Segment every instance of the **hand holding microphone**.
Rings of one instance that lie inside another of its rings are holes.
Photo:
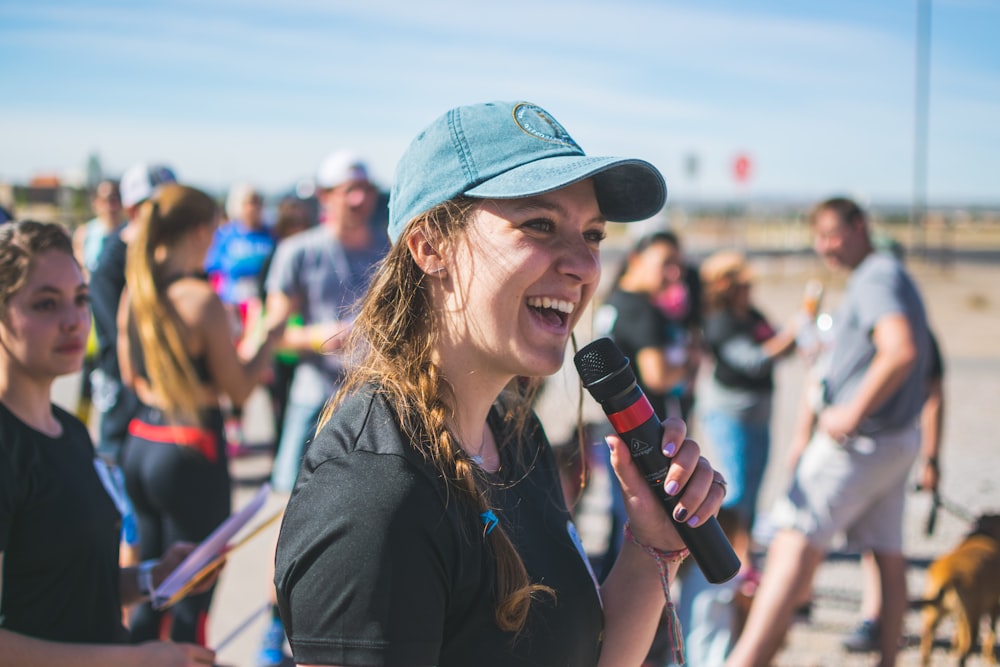
[[[683,489],[671,489],[671,494],[663,487],[672,461],[662,452],[663,427],[648,400],[637,385],[635,376],[623,354],[609,338],[601,338],[582,348],[573,359],[585,387],[602,407],[615,430],[629,448],[632,459],[669,515],[675,517],[673,526],[710,583],[721,583],[735,576],[740,568],[740,561],[714,516],[694,527],[678,519],[674,511]]]

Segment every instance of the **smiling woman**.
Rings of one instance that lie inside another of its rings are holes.
[[[665,202],[665,186],[657,169],[642,160],[588,157],[553,116],[533,104],[500,102],[454,108],[423,131],[400,160],[390,201],[389,235],[393,245],[362,304],[349,344],[356,358],[306,454],[279,536],[275,580],[281,613],[297,664],[442,666],[587,665],[639,664],[649,647],[664,601],[657,564],[638,543],[628,543],[609,578],[598,589],[565,505],[553,453],[531,406],[538,380],[559,370],[573,330],[600,282],[600,247],[607,220],[634,221],[654,215]],[[684,488],[679,501],[694,526],[717,511],[723,496],[697,444],[686,439],[683,422],[666,423],[664,444],[677,449],[667,488]],[[619,438],[609,439],[637,541],[673,555],[684,547],[673,524],[643,480]]]
[[[80,370],[91,321],[87,285],[74,256],[70,237],[61,226],[23,220],[0,227],[0,567],[0,663],[23,665],[181,665],[212,664],[213,652],[196,646],[152,643],[141,646],[122,646],[126,635],[121,623],[121,604],[138,601],[191,551],[192,545],[176,546],[161,561],[152,563],[144,585],[137,568],[119,569],[118,553],[121,518],[103,480],[109,475],[104,463],[96,461],[88,432],[80,421],[51,402],[51,387],[57,377]]]

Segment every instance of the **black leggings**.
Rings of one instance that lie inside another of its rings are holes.
[[[142,560],[159,558],[176,541],[199,543],[230,515],[231,507],[231,485],[225,453],[223,419],[218,409],[202,413],[203,429],[185,429],[188,435],[200,431],[198,445],[174,443],[165,439],[167,422],[160,411],[143,406],[131,426],[126,442],[123,465],[127,491],[137,515],[141,556]],[[169,637],[175,641],[192,642],[204,645],[207,616],[214,589],[186,598],[168,609],[173,620]],[[159,638],[164,612],[158,612],[147,602],[137,606],[131,618],[130,633],[133,643]]]

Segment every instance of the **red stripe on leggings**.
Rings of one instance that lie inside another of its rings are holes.
[[[146,423],[138,419],[133,419],[129,424],[128,430],[130,434],[146,440],[168,444],[192,447],[199,451],[210,462],[215,463],[218,459],[218,441],[215,433],[204,428],[188,426],[162,425],[154,425]]]

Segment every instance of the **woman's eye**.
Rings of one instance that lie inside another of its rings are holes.
[[[89,294],[81,294],[76,296],[75,302],[78,307],[88,307],[91,303],[91,298]]]
[[[56,306],[55,300],[51,299],[45,299],[35,303],[33,307],[34,310],[41,312],[53,310]]]
[[[606,231],[602,230],[590,230],[592,231],[585,232],[584,236],[587,241],[592,243],[599,244],[606,239],[607,235]]]
[[[547,232],[554,230],[554,223],[547,219],[534,219],[526,222],[524,226],[535,230]]]

